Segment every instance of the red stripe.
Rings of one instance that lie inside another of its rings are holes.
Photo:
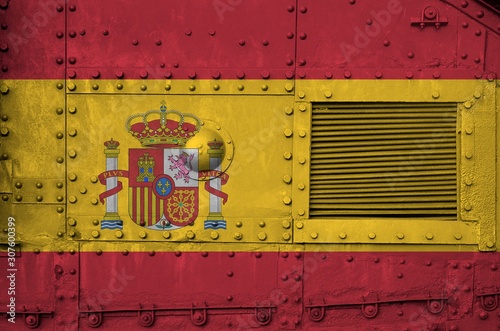
[[[140,187],[140,223],[142,225],[144,221],[145,223],[144,216],[145,212],[144,199],[144,192],[145,188],[144,187]]]
[[[137,191],[136,193],[137,188],[136,187],[132,187],[132,201],[128,202],[132,204],[132,216],[131,214],[132,219],[135,219],[135,215],[137,214],[137,208],[136,195]],[[138,221],[136,220],[135,220],[136,222]]]
[[[152,214],[152,201],[153,197],[152,193],[152,189],[148,189],[148,226],[149,226],[153,225],[154,219],[153,221]]]

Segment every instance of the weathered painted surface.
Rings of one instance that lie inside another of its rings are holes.
[[[500,18],[498,10],[482,1],[431,0],[424,3],[415,1],[309,0],[244,1],[240,0],[116,2],[73,0],[0,1],[0,246],[0,329],[12,330],[137,330],[151,328],[170,330],[243,330],[260,328],[270,330],[491,330],[500,327],[499,227],[499,122]]]

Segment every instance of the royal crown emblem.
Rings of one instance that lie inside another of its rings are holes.
[[[128,213],[131,220],[141,227],[153,230],[174,230],[194,223],[199,214],[200,188],[204,188],[209,194],[209,212],[205,219],[204,229],[226,229],[226,223],[222,214],[222,205],[226,203],[228,196],[222,189],[229,177],[222,167],[225,150],[224,140],[217,135],[214,139],[200,140],[201,144],[196,143],[197,148],[185,144],[201,131],[202,121],[195,115],[167,109],[164,100],[158,110],[152,110],[129,116],[125,122],[126,130],[141,143],[142,148],[128,148],[128,170],[118,170],[118,159],[120,152],[118,141],[112,139],[105,142],[106,171],[99,175],[100,182],[106,186],[106,191],[100,195],[101,202],[106,204],[106,213],[101,223],[101,229],[123,229],[123,222],[118,212],[118,193],[124,188],[118,177],[128,177]],[[200,154],[205,147],[208,162],[200,169]],[[196,139],[211,131],[205,127],[204,131]],[[220,130],[220,126],[216,126],[216,131]]]
[[[174,110],[167,110],[164,100],[159,110],[151,110],[142,114],[135,114],[129,117],[126,122],[126,128],[130,134],[140,141],[141,145],[145,147],[164,148],[170,147],[185,146],[186,142],[193,137],[200,131],[201,121],[195,116],[191,114],[181,113]]]

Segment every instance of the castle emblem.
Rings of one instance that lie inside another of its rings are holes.
[[[225,222],[222,216],[220,204],[227,200],[227,194],[221,191],[221,185],[227,182],[228,175],[215,168],[199,172],[199,149],[185,147],[188,141],[201,131],[201,119],[191,114],[186,114],[173,110],[168,110],[164,101],[159,110],[152,110],[145,113],[132,115],[126,120],[126,130],[141,143],[142,148],[130,148],[128,152],[129,165],[128,170],[118,170],[119,143],[112,139],[105,143],[106,171],[99,175],[100,182],[106,185],[106,191],[100,195],[101,202],[106,204],[106,213],[101,224],[102,229],[122,229],[123,223],[118,214],[118,192],[124,188],[118,177],[128,177],[128,212],[131,219],[139,226],[157,230],[172,230],[191,224],[198,218],[199,210],[200,178],[211,179],[211,176],[216,176],[215,180],[205,181],[205,188],[210,194],[210,205],[217,209],[208,213],[204,228],[225,229]],[[210,148],[209,153],[222,154],[223,148],[222,142],[206,142]]]

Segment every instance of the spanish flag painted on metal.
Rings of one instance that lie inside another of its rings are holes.
[[[492,330],[498,328],[500,308],[500,148],[500,7],[497,0],[272,0],[150,0],[146,1],[52,0],[0,0],[0,317],[0,330],[254,330],[413,331]]]

